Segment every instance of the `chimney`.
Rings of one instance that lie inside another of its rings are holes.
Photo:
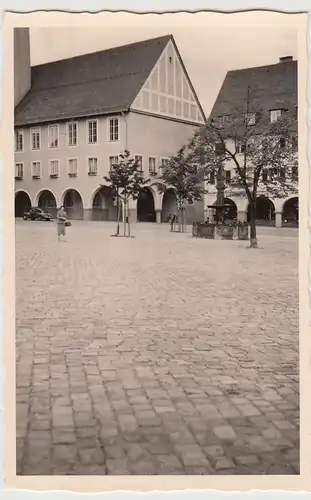
[[[16,107],[25,95],[30,90],[31,84],[31,73],[30,50],[30,43],[29,28],[15,28],[14,31],[14,106]]]
[[[293,57],[291,56],[283,56],[285,57],[280,57],[279,62],[281,63],[285,62],[289,62],[293,60]]]

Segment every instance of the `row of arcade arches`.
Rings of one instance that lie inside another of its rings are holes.
[[[94,192],[92,203],[92,220],[110,220],[112,221],[117,219],[117,207],[107,188],[103,187]],[[137,201],[137,220],[140,222],[156,222],[156,214],[154,196],[152,190],[145,186],[141,191]],[[69,189],[64,194],[61,201],[71,219],[83,219],[84,215],[84,209],[82,197],[78,191],[74,189]],[[268,225],[275,225],[275,207],[272,201],[266,197],[262,196],[257,198],[256,211],[257,224]],[[298,225],[299,214],[298,209],[298,197],[292,197],[285,202],[283,206],[282,219],[284,224],[289,225]],[[177,210],[176,203],[176,197],[173,189],[168,189],[163,196],[161,217],[163,222],[167,221],[170,214],[174,214]],[[39,193],[36,202],[36,206],[50,212],[54,215],[57,210],[57,201],[53,193],[49,190],[44,190]],[[24,213],[30,209],[32,205],[30,197],[27,192],[21,190],[16,193],[15,198],[15,217],[22,217]],[[237,217],[237,207],[234,201],[227,197],[224,202],[230,206],[228,217],[233,219]]]

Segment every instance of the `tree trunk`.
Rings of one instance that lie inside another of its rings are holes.
[[[130,229],[130,218],[129,209],[127,206],[127,212],[128,228],[128,236],[130,237],[131,234]]]
[[[119,236],[120,228],[120,206],[119,195],[117,191],[117,226],[116,235]]]
[[[182,232],[185,232],[186,228],[186,210],[184,206],[181,209],[181,220],[182,228]]]
[[[250,247],[252,248],[256,248],[258,247],[256,229],[256,199],[250,202]]]
[[[124,238],[126,235],[126,212],[127,200],[128,199],[124,198],[123,205],[123,224],[124,234]]]

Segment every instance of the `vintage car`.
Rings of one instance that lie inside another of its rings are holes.
[[[49,213],[39,208],[33,208],[23,214],[23,219],[26,220],[46,221],[51,221],[53,218],[52,214]]]

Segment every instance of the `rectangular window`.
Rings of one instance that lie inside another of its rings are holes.
[[[231,172],[230,170],[226,170],[225,173],[225,180],[226,184],[230,184],[231,182]]]
[[[88,175],[92,176],[96,176],[98,171],[98,161],[97,157],[92,157],[94,158],[88,158]]]
[[[245,151],[245,144],[242,144],[240,141],[236,143],[236,153],[239,154],[243,154]]]
[[[36,162],[32,162],[32,178],[35,179],[40,179],[41,177],[41,165],[40,161],[34,161]]]
[[[34,150],[39,150],[41,147],[41,129],[39,128],[35,128],[31,129],[31,149]]]
[[[50,125],[48,129],[49,141],[49,148],[58,148],[59,138],[59,126],[57,125]]]
[[[225,145],[221,142],[215,144],[215,151],[217,155],[220,155],[225,153]]]
[[[140,155],[135,155],[134,160],[135,158],[135,162],[137,162],[138,166],[138,168],[141,172],[143,169],[143,157]]]
[[[59,160],[51,160],[50,163],[50,177],[53,178],[57,178],[59,175]]]
[[[68,160],[68,175],[72,177],[76,177],[78,173],[78,159],[74,158]]]
[[[23,179],[24,175],[24,164],[20,162],[15,164],[15,179],[19,179],[19,180]]]
[[[73,123],[68,123],[68,146],[76,146],[77,144],[77,126],[78,128],[77,122],[71,122]]]
[[[263,170],[262,175],[262,180],[263,182],[267,182],[268,180],[268,172],[267,170]]]
[[[117,156],[110,156],[109,159],[109,170],[111,171],[114,165],[117,165],[119,162],[119,157]]]
[[[296,149],[298,148],[298,142],[297,137],[292,137],[291,139],[291,143],[293,148]]]
[[[156,174],[156,158],[154,157],[149,157],[149,173],[152,175]]]
[[[270,110],[270,122],[274,122],[278,120],[281,116],[282,114],[282,110],[280,109],[276,109],[274,110]]]
[[[245,113],[244,115],[245,123],[248,125],[255,125],[256,123],[256,113]]]
[[[298,120],[298,106],[296,106],[294,112],[294,119],[297,120]]]
[[[285,148],[286,144],[286,139],[283,137],[281,137],[279,141],[280,148]]]
[[[212,185],[216,184],[215,183],[215,172],[213,169],[210,173],[209,183]]]
[[[109,119],[109,140],[110,142],[114,142],[119,141],[119,119],[117,118],[111,118],[113,119]]]
[[[299,167],[295,166],[293,167],[292,168],[292,180],[294,181],[298,181],[298,168]]]
[[[230,116],[228,115],[222,115],[224,116],[219,116],[219,126],[222,127],[223,127],[228,124],[230,120]]]
[[[163,172],[164,166],[165,168],[168,163],[168,159],[166,158],[161,158],[160,161],[160,168],[161,172]]]
[[[280,168],[279,171],[279,177],[280,181],[285,181],[286,177],[286,175],[285,168]]]
[[[97,120],[91,120],[87,122],[88,124],[88,143],[91,144],[96,144],[98,139],[98,135],[97,128],[98,123]]]
[[[16,152],[22,152],[23,150],[23,131],[21,130],[16,130],[15,133],[15,140],[16,140],[15,144],[15,148]]]

